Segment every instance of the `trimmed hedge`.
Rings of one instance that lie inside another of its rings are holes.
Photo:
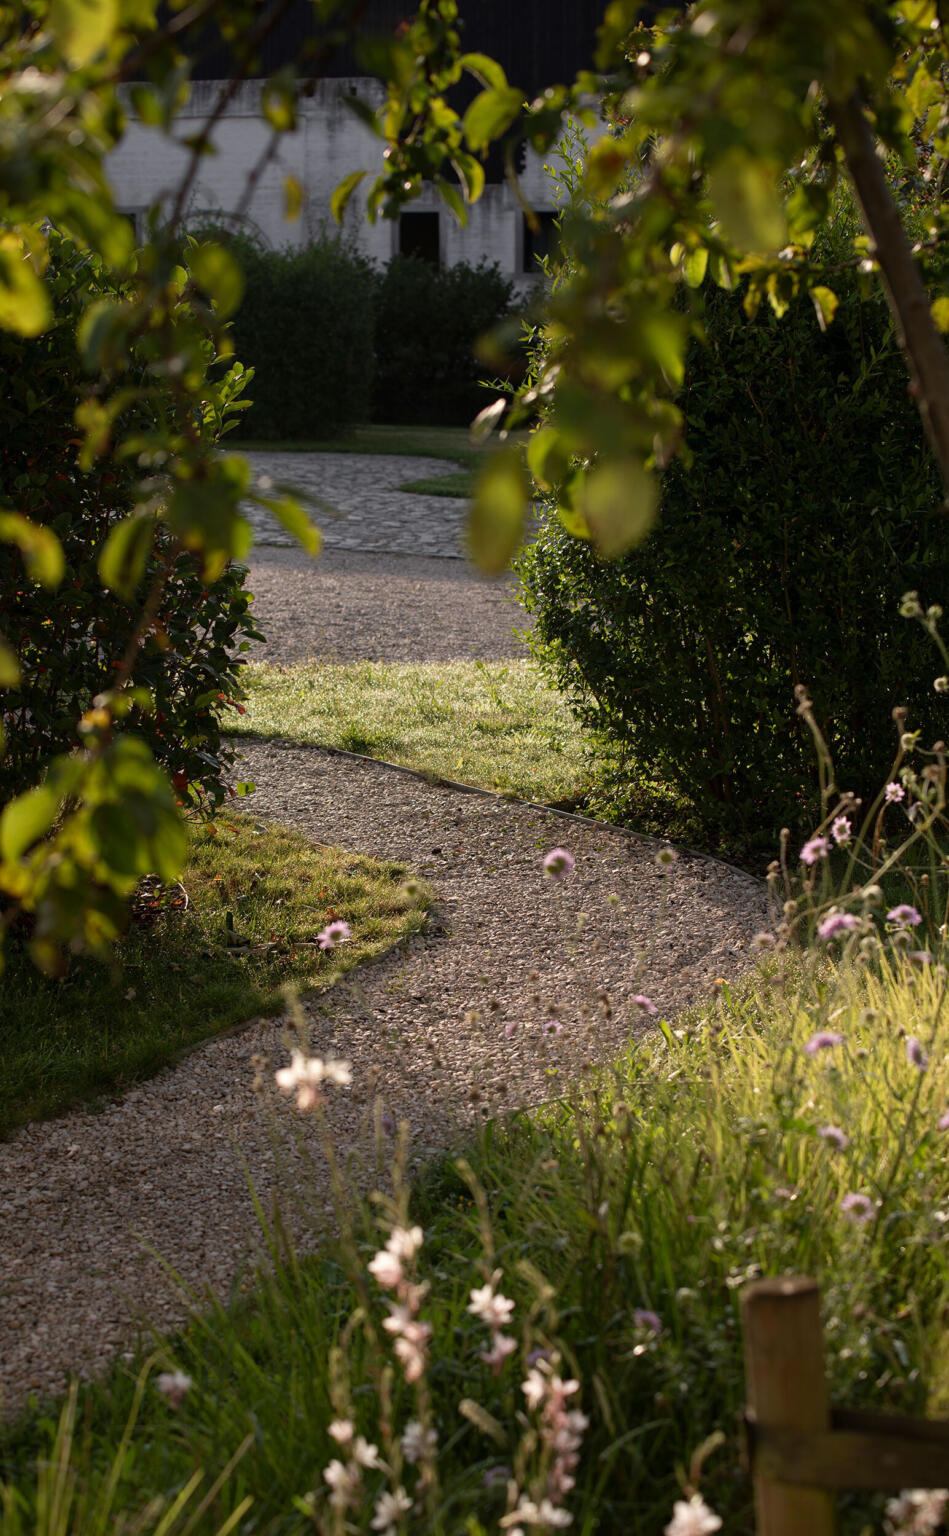
[[[394,256],[379,279],[376,294],[376,374],[373,395],[373,420],[385,423],[467,425],[484,405],[488,398],[478,384],[485,370],[475,357],[475,340],[509,313],[514,301],[513,283],[504,277],[496,265],[460,263],[442,270],[417,257]]]
[[[348,426],[368,420],[372,400],[375,274],[372,265],[338,238],[324,238],[300,249],[266,250],[246,237],[236,236],[231,243],[245,273],[245,296],[232,324],[236,355],[256,372],[250,393],[254,402],[243,418],[239,434],[250,438],[300,440],[331,437]]]
[[[765,306],[751,323],[742,312],[742,295],[709,287],[706,296],[707,345],[692,345],[682,400],[693,463],[676,460],[663,477],[659,525],[643,545],[616,563],[601,562],[589,545],[567,535],[553,514],[520,562],[528,608],[537,617],[534,652],[568,695],[579,718],[694,803],[707,835],[721,845],[772,848],[782,824],[805,830],[816,805],[816,768],[812,746],[795,712],[794,685],[807,685],[835,759],[839,787],[867,797],[877,793],[894,754],[893,706],[909,706],[909,725],[929,738],[946,735],[945,706],[932,690],[939,659],[919,626],[898,617],[900,595],[917,588],[925,604],[949,597],[949,531],[939,478],[908,390],[906,370],[883,301],[863,298],[855,279],[834,280],[840,303],[835,320],[822,336],[809,298],[800,298],[780,322]]]

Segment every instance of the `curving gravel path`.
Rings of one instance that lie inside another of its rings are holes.
[[[316,841],[406,862],[428,878],[437,902],[426,932],[306,1005],[311,1046],[319,1053],[343,1055],[353,1062],[354,1086],[331,1097],[327,1112],[341,1153],[354,1155],[353,1176],[372,1180],[374,1114],[409,1118],[416,1157],[450,1146],[474,1122],[505,1107],[548,1099],[593,1062],[608,1062],[647,1022],[632,997],[645,992],[670,1016],[752,962],[748,940],[766,921],[763,888],[749,876],[700,856],[682,855],[667,875],[655,863],[655,844],[529,807],[425,782],[380,766],[280,742],[243,745],[242,775],[257,782],[253,813],[298,827]],[[249,1173],[268,1213],[278,1196],[299,1241],[309,1242],[329,1199],[314,1126],[273,1093],[272,1067],[286,1059],[288,1020],[256,1021],[211,1042],[97,1114],[77,1113],[27,1127],[0,1146],[0,1412],[12,1414],[31,1396],[61,1389],[70,1372],[95,1373],[136,1344],[143,1327],[165,1330],[185,1320],[191,1303],[169,1274],[199,1294],[208,1285],[222,1295],[264,1254],[247,1184]],[[374,554],[366,548],[313,567],[291,551],[262,550],[253,558],[252,581],[274,638],[267,659],[294,660],[317,654],[409,659],[511,654],[509,584],[487,585],[452,560]],[[577,870],[562,886],[544,878],[540,862],[546,849],[565,844],[576,854]],[[313,1155],[307,1218],[286,1203]],[[435,499],[446,548],[459,505]],[[255,1090],[253,1056],[270,1058]],[[360,466],[350,455],[337,455],[349,475]],[[411,478],[407,460],[397,459],[399,478]]]

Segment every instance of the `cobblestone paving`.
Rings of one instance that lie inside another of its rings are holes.
[[[469,503],[462,499],[401,492],[397,487],[413,480],[456,474],[457,465],[443,460],[413,456],[263,451],[247,453],[261,490],[283,486],[298,492],[321,531],[327,548],[448,558],[464,558],[464,526]],[[289,547],[297,542],[265,511],[249,505],[243,509],[254,527],[256,544]]]

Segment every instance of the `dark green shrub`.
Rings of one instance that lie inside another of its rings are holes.
[[[242,434],[251,438],[301,440],[330,437],[343,428],[369,420],[373,371],[373,266],[339,239],[324,238],[297,250],[267,251],[244,237],[235,237],[232,246],[245,272],[245,296],[232,324],[236,354],[254,371],[253,404],[242,422]]]
[[[740,294],[708,289],[708,345],[692,345],[682,399],[693,462],[675,461],[663,478],[659,525],[643,545],[617,563],[601,562],[588,544],[569,537],[552,516],[521,563],[528,608],[537,616],[535,651],[568,694],[578,715],[643,768],[691,798],[708,836],[770,848],[781,825],[803,829],[814,809],[815,757],[795,712],[794,685],[807,685],[836,761],[839,787],[866,796],[877,792],[894,753],[890,710],[901,703],[927,737],[946,734],[944,711],[932,689],[935,655],[919,627],[897,616],[901,593],[917,588],[927,603],[949,596],[949,526],[940,508],[941,492],[883,302],[863,299],[855,281],[838,279],[840,307],[825,336],[819,330],[809,298],[800,298],[780,322],[766,307],[749,323]]]
[[[485,372],[473,353],[476,339],[510,312],[514,296],[513,284],[503,277],[497,266],[459,264],[442,270],[419,258],[396,255],[379,278],[376,299],[376,363],[372,419],[387,423],[467,425],[488,400],[478,382]]]
[[[25,340],[0,330],[0,503],[55,531],[63,547],[67,574],[53,591],[27,578],[18,549],[0,542],[0,631],[18,654],[22,675],[20,685],[3,692],[6,750],[0,762],[0,802],[36,784],[52,757],[80,746],[79,721],[97,694],[109,688],[138,620],[142,603],[127,604],[101,584],[96,563],[107,534],[134,507],[139,476],[133,460],[104,459],[84,474],[77,466],[78,435],[73,416],[84,386],[76,339],[77,323],[88,302],[115,292],[96,261],[56,235],[52,236],[52,291],[56,316],[54,325],[37,339]],[[153,711],[136,710],[123,722],[149,745],[158,761],[170,772],[181,800],[216,804],[224,798],[234,754],[221,736],[225,706],[242,698],[239,649],[255,635],[244,585],[247,567],[232,565],[209,587],[202,578],[198,560],[176,549],[161,523],[146,579],[170,554],[174,564],[151,629],[136,661],[130,682],[153,693]],[[137,418],[120,420],[118,435],[132,434]]]

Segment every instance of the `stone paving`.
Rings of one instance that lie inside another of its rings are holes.
[[[464,529],[468,508],[467,500],[402,492],[397,487],[408,482],[459,473],[456,464],[428,457],[275,451],[247,452],[259,488],[267,492],[281,486],[296,492],[321,530],[326,548],[456,559],[464,558]],[[297,543],[268,512],[248,504],[243,508],[255,530],[255,545],[290,547]]]

